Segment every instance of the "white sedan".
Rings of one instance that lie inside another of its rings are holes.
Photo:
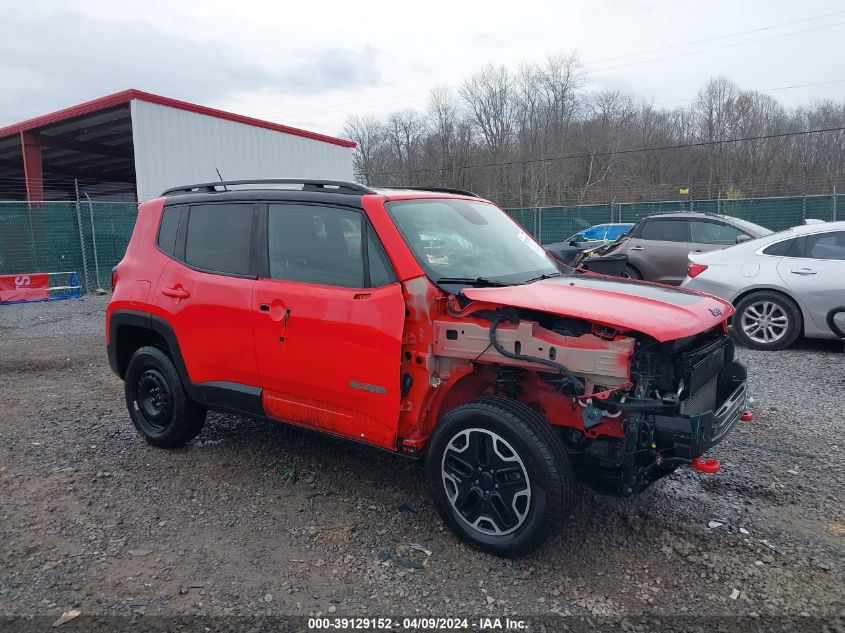
[[[733,321],[733,331],[739,341],[752,349],[775,350],[787,347],[801,335],[818,338],[845,338],[845,222],[808,224],[739,244],[723,250],[689,254],[688,274],[681,286],[720,297],[734,304],[736,311]]]

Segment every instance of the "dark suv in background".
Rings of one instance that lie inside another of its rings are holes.
[[[707,213],[685,212],[648,216],[640,220],[630,232],[610,244],[582,252],[575,260],[576,267],[588,258],[607,255],[624,255],[628,258],[624,276],[636,279],[641,279],[679,286],[686,276],[689,252],[705,252],[723,248],[770,234],[770,230],[742,219]]]

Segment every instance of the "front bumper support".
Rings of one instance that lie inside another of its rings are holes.
[[[746,409],[747,389],[743,382],[716,411],[711,411],[695,416],[670,416],[654,415],[655,433],[657,443],[662,446],[670,445],[674,446],[674,457],[689,461],[699,456],[720,442],[740,419],[740,415]]]

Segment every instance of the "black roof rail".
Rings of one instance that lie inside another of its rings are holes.
[[[481,197],[477,194],[466,190],[456,188],[444,187],[412,186],[377,186],[376,189],[399,190],[426,191],[444,193],[448,193],[473,197]]]
[[[262,185],[301,185],[301,191],[317,191],[329,193],[352,194],[357,195],[377,193],[368,187],[357,183],[342,181],[311,179],[291,179],[269,179],[247,180],[221,181],[193,184],[176,187],[165,190],[161,195],[165,196],[173,194],[206,193],[225,191],[229,186],[258,185],[260,189]]]

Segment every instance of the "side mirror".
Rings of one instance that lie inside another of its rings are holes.
[[[578,246],[579,243],[577,239],[575,237],[568,242],[569,246]]]
[[[751,237],[745,234],[741,234],[737,236],[736,240],[736,244],[740,244],[751,240]]]

